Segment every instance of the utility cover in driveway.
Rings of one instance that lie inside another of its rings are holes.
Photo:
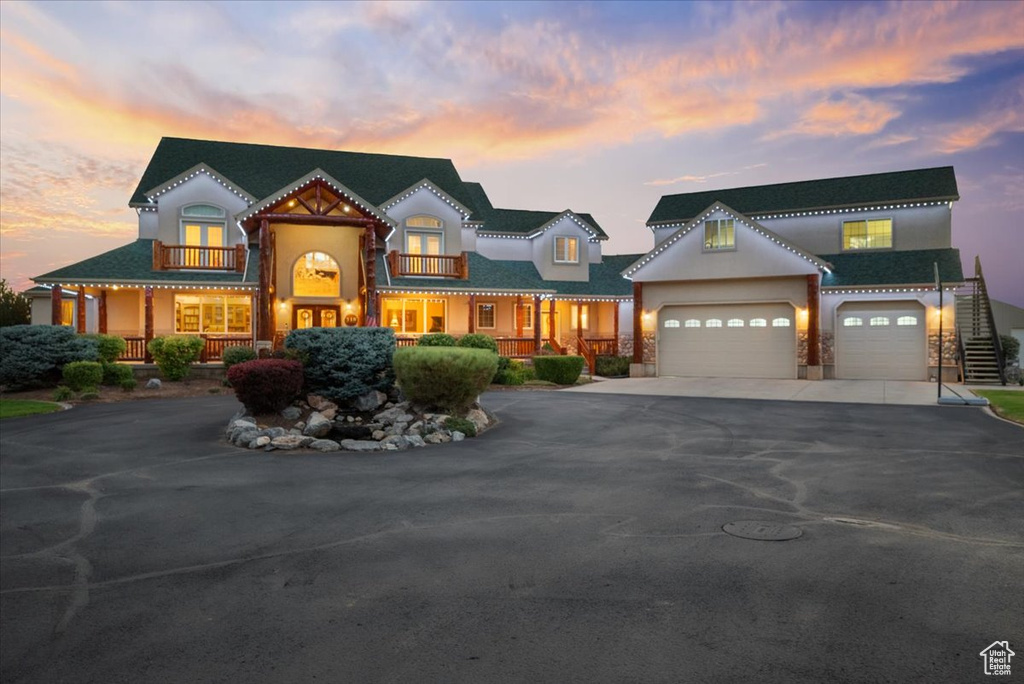
[[[772,522],[758,521],[738,521],[728,523],[721,529],[732,536],[746,539],[768,541],[785,541],[795,539],[802,535],[802,530],[796,527]]]
[[[663,376],[697,377],[796,378],[796,324],[794,307],[788,304],[773,303],[769,304],[749,304],[669,306],[660,310],[658,326],[658,375]]]

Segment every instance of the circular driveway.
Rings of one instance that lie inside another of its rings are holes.
[[[232,399],[157,400],[81,407],[65,413],[4,421],[0,430],[0,562],[0,653],[4,682],[681,682],[974,681],[984,677],[979,652],[996,639],[1024,647],[1024,430],[967,408],[884,406],[506,391],[483,398],[503,422],[480,438],[442,446],[378,455],[240,451],[219,441],[235,405]],[[801,531],[789,542],[732,537],[721,527],[741,520]]]

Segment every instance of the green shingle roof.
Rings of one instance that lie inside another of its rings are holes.
[[[934,264],[938,263],[941,277],[945,283],[960,283],[964,280],[958,248],[941,249],[829,254],[818,256],[832,265],[832,273],[825,273],[822,278],[821,287],[903,286],[934,283]]]
[[[870,205],[883,203],[958,200],[959,196],[953,166],[837,178],[697,192],[662,196],[648,220],[649,224],[662,222],[690,220],[717,200],[739,212],[747,215]]]
[[[475,206],[476,210],[473,220],[482,220],[482,215],[494,209],[494,208],[482,185],[476,182],[465,182],[464,185]]]
[[[161,140],[130,201],[132,205],[149,203],[146,193],[200,164],[206,164],[255,198],[263,199],[317,168],[322,170],[360,196],[378,206],[426,178],[476,214],[473,197],[450,160],[444,159],[325,150],[165,137]]]
[[[557,212],[494,208],[480,212],[485,223],[481,232],[486,234],[490,233],[527,235],[539,229],[547,223],[565,212]],[[606,238],[606,234],[590,213],[573,213],[588,224],[594,229],[598,236]]]
[[[553,293],[561,295],[596,296],[631,296],[633,285],[619,274],[627,265],[637,260],[641,255],[626,255],[606,256],[601,264],[589,264],[590,280],[586,282],[542,280],[532,261],[491,260],[476,253],[468,253],[469,278],[465,280],[411,277],[391,278],[389,286],[385,277],[384,256],[378,253],[378,287],[434,291],[497,290],[509,290],[521,292]]]
[[[246,274],[233,272],[153,271],[152,266],[153,240],[141,239],[95,256],[33,278],[37,282],[53,283],[66,282],[102,282],[107,283],[130,282],[170,282],[200,285],[235,284],[255,285],[258,277],[258,248],[249,248]],[[242,279],[247,274],[248,279]]]

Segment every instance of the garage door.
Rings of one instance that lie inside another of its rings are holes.
[[[796,378],[796,325],[794,308],[787,304],[745,304],[706,306],[672,306],[663,308],[659,313],[657,358],[659,375],[669,376],[776,378]]]
[[[919,305],[904,302],[894,303],[850,303],[840,307],[836,332],[836,378],[851,379],[927,380],[926,335],[924,309]]]

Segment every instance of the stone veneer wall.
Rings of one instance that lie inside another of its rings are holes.
[[[942,347],[943,353],[943,365],[954,366],[957,361],[957,348],[955,331],[949,330],[945,330],[942,335],[943,339]],[[929,366],[938,366],[938,332],[928,334],[928,362]]]
[[[820,344],[820,365],[830,365],[834,364],[834,333],[830,332],[819,332]],[[807,366],[808,338],[808,334],[806,331],[798,332],[798,365]]]

